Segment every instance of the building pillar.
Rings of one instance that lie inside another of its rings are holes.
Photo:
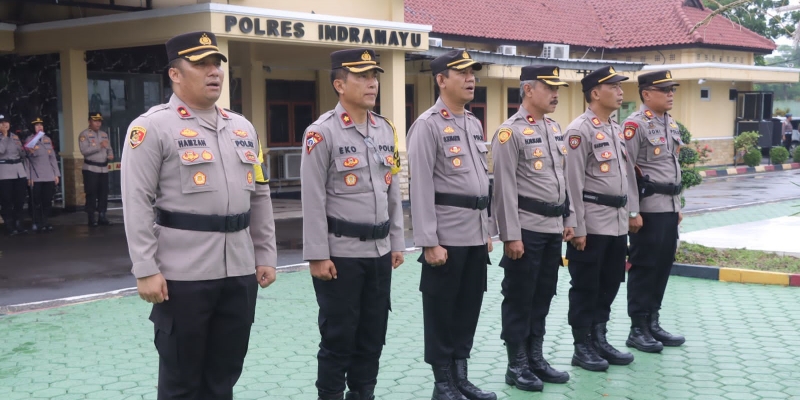
[[[217,100],[217,105],[222,108],[230,109],[231,100],[230,91],[230,86],[227,90],[222,90],[221,95],[218,101]],[[220,52],[230,58],[228,40],[227,38],[217,38],[217,46]],[[221,62],[221,67],[224,73],[226,83],[230,76],[230,68],[229,63]],[[231,61],[229,58],[229,62]]]
[[[89,104],[87,68],[85,60],[85,52],[81,50],[71,49],[60,52],[62,111],[64,124],[60,155],[63,161],[64,205],[66,209],[81,206],[85,203],[82,175],[83,157],[79,149],[78,136],[87,126],[88,108]]]
[[[262,144],[262,148],[266,148],[266,134],[267,130],[266,113],[266,87],[263,70],[263,61],[253,59],[253,48],[254,44],[251,44],[248,54],[248,59],[242,61],[242,71],[241,75],[242,91],[242,110],[244,115],[254,126],[258,134],[259,139]]]
[[[386,50],[380,52],[380,65],[385,71],[380,78],[380,96],[381,114],[393,121],[398,137],[398,149],[401,159],[401,171],[395,179],[399,178],[400,182],[401,193],[404,199],[408,199],[408,169],[406,148],[405,93],[406,75],[405,52]]]

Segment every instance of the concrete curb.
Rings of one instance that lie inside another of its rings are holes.
[[[797,169],[800,169],[800,163],[784,163],[786,164],[760,166],[754,167],[732,167],[720,169],[708,170],[700,171],[699,173],[701,177],[719,177],[739,175],[761,173],[765,172],[782,171]]]
[[[800,287],[800,274],[779,273],[775,272],[740,269],[728,268],[721,268],[713,266],[706,266],[686,264],[674,263],[671,272],[672,275],[729,282],[746,283]]]

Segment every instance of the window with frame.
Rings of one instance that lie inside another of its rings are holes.
[[[316,105],[316,82],[310,81],[266,80],[267,139],[267,147],[301,147],[303,143],[303,135],[305,130],[317,118]]]
[[[509,118],[515,114],[518,110],[521,104],[520,92],[518,88],[508,88],[507,93],[507,101],[508,105],[507,110],[507,118]]]

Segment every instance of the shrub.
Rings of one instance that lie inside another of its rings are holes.
[[[787,149],[783,147],[773,147],[770,151],[770,157],[772,164],[783,164],[789,157],[789,153]]]
[[[799,146],[795,149],[793,157],[794,162],[800,162],[800,146]]]
[[[734,163],[736,164],[739,157],[742,157],[752,149],[759,149],[758,145],[758,140],[760,136],[759,132],[752,131],[744,132],[740,134],[734,138]],[[746,165],[748,163],[745,161]]]
[[[744,163],[750,167],[754,167],[760,165],[762,158],[761,151],[756,148],[752,148],[744,154]]]
[[[685,145],[681,147],[679,155],[679,161],[681,169],[683,190],[685,191],[691,187],[699,185],[702,181],[702,178],[699,174],[695,166],[699,159],[699,155],[697,151],[689,146],[692,141],[691,134],[685,126],[679,122],[677,122],[681,134],[681,138]],[[681,206],[685,205],[685,199],[683,195],[681,195]]]

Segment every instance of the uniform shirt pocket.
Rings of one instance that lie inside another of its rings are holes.
[[[255,189],[255,180],[254,169],[259,163],[258,156],[255,150],[237,148],[236,151],[242,163],[242,170],[240,173],[241,177],[241,181],[245,190],[254,191]]]
[[[476,147],[479,153],[479,158],[484,168],[484,170],[488,172],[488,163],[487,159],[488,149],[484,142],[476,141]]]
[[[334,192],[338,194],[350,194],[371,192],[372,188],[370,182],[370,170],[368,166],[367,156],[361,152],[347,155],[334,158],[336,170],[334,178]]]
[[[543,173],[548,170],[549,160],[549,155],[544,146],[538,145],[527,145],[522,148],[522,153],[520,158],[524,160],[525,166],[524,170],[527,176],[532,176]]]
[[[618,165],[619,161],[616,153],[612,147],[609,146],[593,150],[594,162],[589,164],[591,164],[588,172],[591,176],[599,178],[610,177],[614,177],[619,175],[619,167]]]
[[[467,154],[468,149],[467,149],[460,145],[454,144],[455,145],[446,146],[444,150],[445,156],[445,161],[444,159],[446,174],[458,174],[467,173],[468,169],[464,164],[464,158]]]
[[[216,162],[217,155],[207,148],[183,148],[178,151],[178,156],[181,162],[180,169],[182,188],[182,193],[195,193],[217,191],[214,181],[218,179],[214,174],[213,168]]]
[[[667,148],[666,146],[667,140],[665,136],[651,136],[647,138],[648,142],[647,149],[647,154],[646,161],[653,161],[658,160],[666,156],[667,152]]]

